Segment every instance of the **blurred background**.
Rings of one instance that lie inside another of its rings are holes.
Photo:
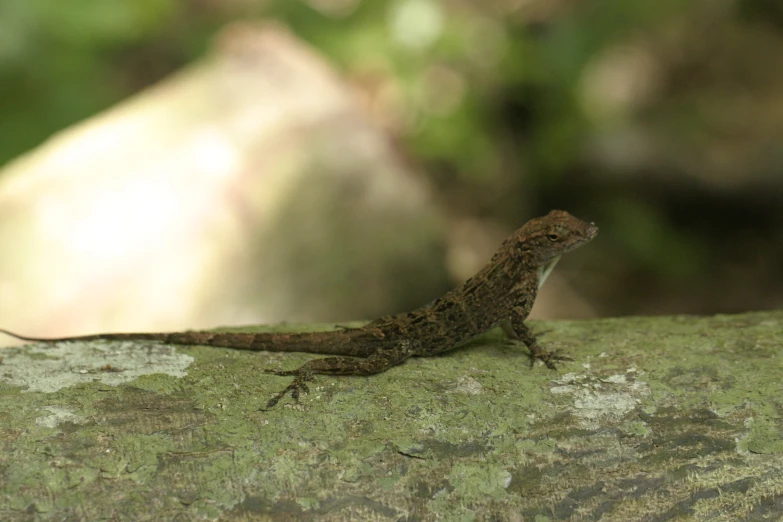
[[[100,331],[198,328],[245,323],[367,319],[420,306],[470,276],[484,264],[506,235],[530,218],[558,208],[599,225],[601,233],[595,242],[564,257],[542,291],[533,316],[570,318],[640,314],[707,314],[783,307],[783,5],[778,0],[599,0],[69,0],[5,0],[0,11],[0,326],[34,335],[70,335]]]

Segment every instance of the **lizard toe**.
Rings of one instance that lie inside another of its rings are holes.
[[[532,367],[536,360],[540,360],[545,364],[547,368],[555,370],[557,367],[554,361],[573,361],[573,359],[567,356],[559,354],[558,352],[550,352],[539,348],[531,349],[530,359]]]
[[[295,374],[296,376],[292,383],[272,397],[268,402],[265,409],[271,409],[286,395],[290,392],[292,399],[296,402],[298,402],[300,396],[300,392],[309,393],[309,388],[305,382],[311,378],[310,373],[305,373],[294,371],[288,371],[284,372],[272,370],[266,370],[267,373],[272,373],[278,375],[288,375]]]
[[[290,392],[292,398],[297,403],[299,399],[299,394],[300,386],[295,383],[292,383],[281,391],[274,395],[268,402],[265,409],[270,409],[274,407],[278,402]]]

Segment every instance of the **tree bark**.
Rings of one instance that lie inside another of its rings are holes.
[[[220,519],[243,520],[544,520],[773,520],[783,515],[783,380],[783,311],[728,316],[631,318],[533,323],[534,331],[546,331],[541,344],[574,357],[557,371],[531,365],[523,347],[506,341],[500,329],[442,357],[413,359],[384,373],[368,377],[318,377],[297,406],[286,398],[273,410],[261,411],[270,395],[288,384],[289,379],[263,373],[264,368],[295,368],[313,355],[258,353],[202,347],[173,347],[142,343],[61,343],[48,349],[38,344],[0,350],[0,519],[5,520],[173,520]]]

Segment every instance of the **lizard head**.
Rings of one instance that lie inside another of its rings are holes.
[[[594,224],[583,221],[562,210],[553,210],[547,215],[531,220],[524,225],[512,236],[513,250],[533,263],[540,266],[547,265],[553,261],[557,261],[561,255],[585,244],[595,238],[598,233],[598,227]]]

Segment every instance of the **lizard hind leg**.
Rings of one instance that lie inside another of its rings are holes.
[[[294,376],[292,383],[271,398],[267,404],[266,409],[274,407],[289,391],[293,400],[298,401],[300,392],[308,393],[309,389],[306,383],[311,380],[315,374],[334,375],[369,375],[381,373],[396,365],[400,364],[409,357],[415,354],[412,343],[408,341],[403,341],[390,348],[381,348],[366,358],[342,357],[330,357],[310,360],[295,370],[266,370],[264,372],[282,376]]]

